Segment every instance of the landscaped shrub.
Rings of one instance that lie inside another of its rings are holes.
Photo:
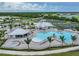
[[[75,27],[76,30],[79,31],[79,27]]]

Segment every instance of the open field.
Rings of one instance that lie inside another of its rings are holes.
[[[0,56],[15,56],[17,55],[7,54],[0,54]]]
[[[79,51],[74,51],[76,52],[68,52],[62,53],[52,54],[46,55],[49,56],[79,56]]]

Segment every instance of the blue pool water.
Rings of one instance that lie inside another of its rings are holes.
[[[71,43],[72,42],[71,37],[72,33],[70,32],[62,32],[64,33],[58,32],[38,32],[33,38],[32,40],[36,42],[41,42],[39,41],[47,40],[47,37],[52,36],[53,36],[54,33],[56,35],[56,39],[57,37],[59,41],[60,40],[60,36],[63,35],[64,35],[65,41],[65,43]]]

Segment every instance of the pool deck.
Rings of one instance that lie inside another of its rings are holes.
[[[27,39],[25,38],[19,38],[17,39],[9,39],[0,47],[4,48],[8,48],[21,49],[27,49],[28,47],[26,43],[23,41]],[[40,49],[44,49],[49,47],[49,42],[45,40],[40,42],[36,42],[32,41],[30,44],[30,48],[33,49],[39,50]],[[62,42],[56,39],[57,40],[52,41],[51,46],[51,47],[60,46],[62,45]],[[79,45],[79,35],[76,41],[74,41],[74,45]],[[64,43],[63,45],[65,46],[68,45]],[[36,30],[34,34],[33,32],[34,35],[38,30]],[[51,28],[49,31],[52,30]],[[72,32],[75,33],[75,31]],[[56,29],[56,31],[57,31],[57,30]],[[68,30],[67,29],[67,31],[68,31]],[[71,31],[71,30],[70,29],[70,31]],[[77,33],[77,35],[78,35],[78,34]]]
[[[28,47],[26,43],[23,41],[27,38],[23,38],[21,39],[9,39],[1,46],[4,48],[8,48],[21,49],[27,49]],[[49,42],[44,40],[45,41],[40,42],[36,42],[32,41],[30,44],[30,49],[36,49],[36,50],[48,48],[49,46]],[[53,42],[52,40],[51,47],[54,46],[61,46],[61,42],[59,42],[56,40],[54,40]]]

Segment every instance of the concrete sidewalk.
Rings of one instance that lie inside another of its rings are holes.
[[[28,51],[24,52],[26,51],[18,51],[6,50],[1,50],[0,48],[0,54],[7,54],[20,55],[44,55],[49,54],[60,53],[72,51],[77,50],[79,49],[79,46],[77,46],[75,47],[64,48],[62,49],[56,50],[52,50],[40,51],[32,51],[26,52]]]

